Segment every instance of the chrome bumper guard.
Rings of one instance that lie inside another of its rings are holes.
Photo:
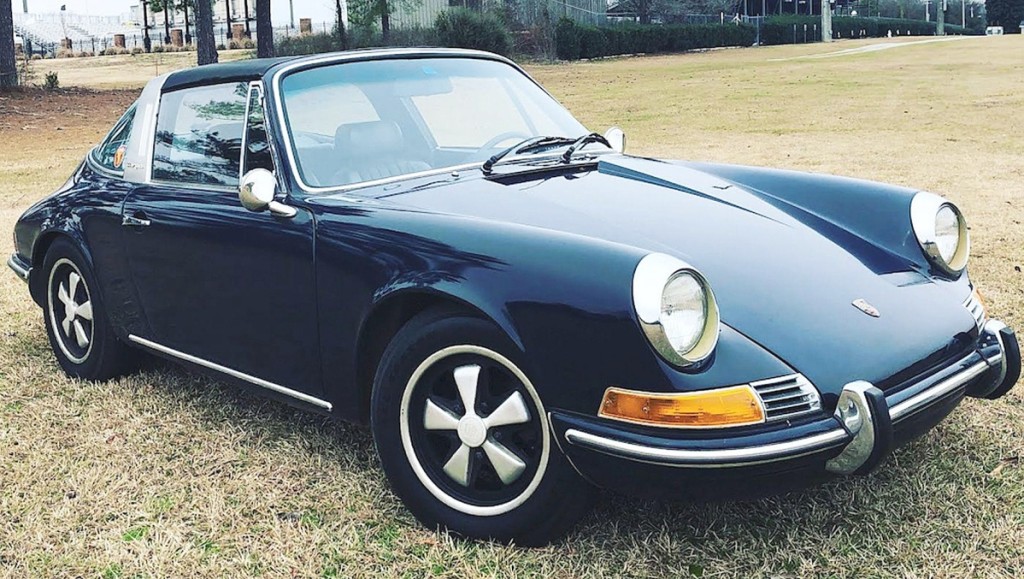
[[[8,267],[14,271],[26,284],[29,280],[31,268],[24,264],[18,256],[17,254],[12,254],[9,258],[7,262]]]
[[[841,447],[840,452],[826,463],[826,470],[838,474],[864,474],[878,465],[893,447],[893,425],[905,420],[966,385],[993,368],[1001,368],[993,382],[981,385],[980,391],[989,393],[1000,388],[1008,375],[1004,324],[994,320],[986,323],[983,329],[983,339],[998,341],[999,353],[983,358],[928,388],[890,406],[881,390],[864,380],[848,383],[842,391],[834,416],[836,427],[822,433],[786,441],[750,447],[699,450],[656,447],[624,441],[571,428],[565,432],[565,440],[571,444],[621,458],[668,466],[692,468],[713,468],[747,466],[782,461]],[[970,393],[973,397],[978,388],[974,387]],[[1012,353],[1019,358],[1019,350]],[[1019,359],[1016,363],[1019,373]]]

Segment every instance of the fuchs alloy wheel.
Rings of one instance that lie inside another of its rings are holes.
[[[447,529],[461,535],[510,541],[525,545],[544,544],[562,535],[586,512],[593,494],[591,487],[576,474],[554,444],[540,395],[515,358],[513,346],[494,325],[479,319],[443,313],[431,313],[416,318],[400,331],[383,355],[375,383],[372,402],[372,421],[375,440],[385,471],[396,493],[425,525]]]
[[[94,380],[105,380],[121,374],[130,368],[131,353],[116,337],[107,320],[101,299],[97,291],[93,275],[81,253],[70,241],[59,239],[53,243],[46,255],[43,266],[46,286],[46,300],[44,304],[44,321],[51,346],[63,370],[72,377]]]

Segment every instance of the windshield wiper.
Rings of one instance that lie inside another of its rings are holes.
[[[573,155],[576,151],[587,144],[597,142],[605,145],[611,148],[610,144],[604,136],[598,133],[590,133],[580,137],[572,143],[561,157],[563,163],[567,164],[570,163]]]
[[[579,140],[565,137],[541,136],[526,139],[493,155],[482,164],[482,171],[486,174],[490,174],[494,166],[502,159],[513,152],[517,154],[525,153],[534,150],[559,145],[574,144]]]

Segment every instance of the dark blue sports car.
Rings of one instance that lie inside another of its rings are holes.
[[[987,315],[967,272],[969,232],[958,207],[934,194],[850,179],[747,167],[662,161],[623,155],[623,132],[591,133],[512,62],[476,51],[419,49],[361,51],[290,59],[252,60],[179,71],[156,78],[59,190],[30,208],[18,221],[10,267],[27,282],[60,365],[70,376],[102,381],[130,370],[139,350],[169,358],[327,416],[370,423],[385,473],[396,493],[424,524],[467,535],[535,545],[557,538],[586,512],[595,487],[672,497],[743,496],[777,492],[830,476],[868,473],[898,445],[932,428],[968,396],[994,400],[1018,381],[1021,355],[1013,331]]]

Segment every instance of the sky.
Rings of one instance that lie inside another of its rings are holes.
[[[127,13],[132,5],[138,4],[139,0],[28,0],[29,13],[51,13],[60,11],[61,5],[66,5],[68,11],[78,14],[118,16]],[[306,17],[311,18],[313,22],[330,21],[334,18],[334,0],[292,0],[295,12],[296,24],[299,18]],[[272,17],[275,25],[287,25],[289,21],[289,0],[272,0]],[[23,0],[10,0],[15,11],[23,11]],[[254,2],[250,0],[250,11],[254,10]]]

